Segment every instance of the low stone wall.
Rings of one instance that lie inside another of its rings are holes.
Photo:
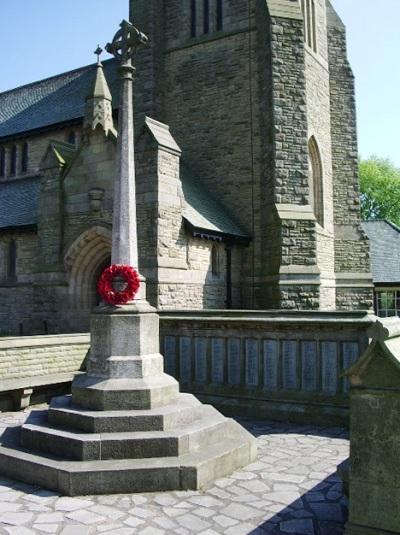
[[[226,413],[249,415],[274,419],[342,425],[347,423],[349,410],[348,380],[342,377],[342,372],[355,363],[369,343],[366,333],[374,318],[362,312],[250,312],[241,311],[165,312],[161,314],[161,350],[165,357],[166,372],[179,379],[183,391],[194,393],[203,401],[211,403]]]
[[[71,382],[74,374],[79,371],[89,348],[90,340],[89,334],[73,334],[69,335],[61,335],[0,338],[0,409],[7,410],[11,408],[24,408],[21,399],[25,398],[25,405],[29,403],[30,396],[37,390],[44,390],[54,385],[61,385]]]
[[[341,376],[342,371],[354,364],[368,345],[367,329],[375,318],[362,312],[316,312],[191,311],[161,311],[160,318],[161,352],[165,355],[165,370],[179,380],[182,391],[194,393],[202,400],[213,404],[225,413],[250,415],[274,419],[342,425],[348,421],[348,381]],[[68,382],[81,367],[90,345],[89,333],[68,335],[0,338],[0,393],[16,391],[26,388],[36,388]]]

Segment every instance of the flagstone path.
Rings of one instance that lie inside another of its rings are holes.
[[[231,535],[339,535],[343,533],[347,514],[347,499],[343,496],[341,482],[335,474],[336,466],[349,456],[347,435],[344,429],[276,423],[266,421],[240,420],[257,438],[259,444],[257,461],[227,478],[218,480],[212,488],[201,492],[175,492],[154,494],[91,496],[76,498],[63,497],[39,488],[0,478],[0,535],[32,535],[36,534],[81,535],[107,534],[118,535],[164,535],[168,534]],[[27,418],[27,412],[17,413],[0,413],[0,436],[6,427],[19,425]]]

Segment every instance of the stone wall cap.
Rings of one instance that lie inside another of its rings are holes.
[[[390,318],[378,319],[374,324],[367,332],[368,336],[372,336],[372,340],[369,346],[359,361],[342,375],[349,377],[353,387],[371,388],[384,390],[391,389],[400,390],[400,318],[394,317]]]
[[[300,5],[299,0],[266,0],[266,2],[270,16],[275,17],[290,19],[303,20],[303,17]]]
[[[69,344],[73,345],[78,344],[89,344],[90,340],[90,333],[75,333],[73,334],[44,335],[17,337],[4,337],[0,338],[0,350],[5,350],[26,347],[50,346],[52,345]]]
[[[181,150],[170,132],[169,126],[146,116],[145,123],[150,133],[158,145],[181,155]]]

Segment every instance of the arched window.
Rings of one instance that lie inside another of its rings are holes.
[[[5,149],[3,146],[0,150],[0,177],[5,177],[5,168],[6,160]]]
[[[76,145],[76,133],[73,131],[69,133],[68,138],[68,143],[73,144],[71,145]]]
[[[318,223],[322,226],[324,225],[324,214],[323,191],[323,182],[322,163],[318,145],[314,136],[312,136],[309,141],[308,145],[309,157],[309,177],[310,199],[310,203],[314,211]]]
[[[16,174],[17,162],[17,148],[15,144],[11,149],[10,158],[10,175],[12,175],[12,176]]]
[[[315,0],[301,0],[301,5],[304,21],[304,38],[307,45],[315,52],[317,52],[317,34],[316,15]]]
[[[21,171],[22,173],[26,173],[28,169],[28,144],[26,141],[23,145],[22,152],[21,167]]]
[[[211,268],[212,276],[215,277],[219,277],[220,275],[220,270],[219,253],[218,246],[214,243],[211,250]]]
[[[16,278],[17,251],[17,245],[15,240],[11,240],[9,244],[8,257],[8,279],[13,280],[17,279]]]

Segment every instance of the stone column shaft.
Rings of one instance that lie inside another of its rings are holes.
[[[113,233],[112,238],[112,264],[126,264],[138,269],[137,223],[136,218],[136,202],[134,146],[133,108],[132,104],[133,94],[133,74],[135,70],[130,61],[120,66],[121,82],[121,88],[116,161],[116,171],[114,181]]]

